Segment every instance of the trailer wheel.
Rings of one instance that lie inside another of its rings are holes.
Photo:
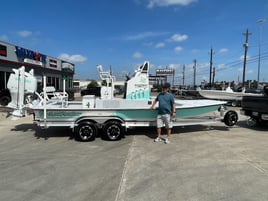
[[[238,106],[238,102],[234,100],[234,101],[231,102],[232,107],[234,107]]]
[[[90,122],[82,122],[76,127],[74,135],[75,135],[75,139],[79,141],[88,142],[86,141],[91,141],[95,140],[95,138],[97,134],[97,129],[95,124]]]
[[[236,124],[238,120],[238,114],[234,111],[231,110],[227,112],[224,117],[224,123],[228,126],[232,126]]]
[[[117,121],[110,121],[106,123],[105,122],[103,129],[103,138],[108,140],[113,141],[120,140],[122,138],[123,134],[123,128],[119,122]]]

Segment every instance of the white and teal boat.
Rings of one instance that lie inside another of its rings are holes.
[[[149,62],[144,62],[135,72],[133,76],[126,82],[126,88],[124,98],[117,98],[113,96],[114,84],[114,77],[108,72],[103,71],[102,67],[98,65],[98,69],[101,79],[106,81],[107,85],[101,88],[101,97],[96,97],[92,95],[83,96],[82,101],[68,101],[64,91],[62,95],[56,94],[51,99],[43,98],[47,96],[47,89],[42,94],[38,94],[39,100],[28,101],[26,105],[24,99],[25,95],[33,92],[36,85],[36,80],[32,72],[28,73],[24,71],[24,67],[14,71],[8,82],[8,87],[11,93],[12,101],[8,106],[14,110],[12,115],[18,117],[26,115],[27,109],[31,109],[34,113],[34,123],[41,127],[46,128],[55,126],[59,127],[69,127],[73,129],[76,139],[83,141],[87,141],[94,140],[98,132],[104,137],[110,140],[117,140],[121,138],[126,130],[131,127],[145,126],[155,126],[155,122],[157,114],[157,105],[155,110],[151,110],[150,107],[154,98],[150,96],[149,75]],[[226,103],[222,101],[210,100],[175,100],[176,106],[176,117],[174,120],[174,126],[201,124],[208,123],[217,120],[224,120],[227,125],[231,126],[235,124],[237,120],[237,115],[234,111],[225,112],[221,106]],[[196,121],[197,117],[204,115],[204,114],[219,110],[220,107],[222,117],[209,118],[209,121]],[[194,120],[190,121],[193,116]]]

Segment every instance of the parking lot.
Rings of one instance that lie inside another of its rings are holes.
[[[110,142],[98,138],[94,141],[85,143],[75,141],[70,130],[59,128],[42,130],[33,125],[31,116],[15,121],[6,118],[1,113],[0,124],[1,131],[0,138],[0,200],[19,201],[64,201],[143,201],[242,201],[246,200],[253,201],[268,201],[268,127],[257,127],[249,128],[244,117],[239,116],[240,120],[234,127],[229,128],[221,123],[217,123],[210,126],[191,126],[174,128],[172,133],[171,144],[157,143],[153,142],[155,135],[155,128],[141,128],[129,130],[128,135],[120,141]]]

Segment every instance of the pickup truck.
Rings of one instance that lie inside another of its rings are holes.
[[[256,125],[254,124],[261,125],[262,125],[268,122],[268,86],[265,86],[263,90],[264,94],[263,96],[243,96],[241,104],[241,111],[240,109],[241,114],[251,117],[250,118],[248,121],[248,124],[251,125]]]

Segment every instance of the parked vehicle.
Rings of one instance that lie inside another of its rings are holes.
[[[8,104],[11,100],[11,98],[10,93],[8,89],[2,89],[0,92],[0,105],[3,106],[7,106]]]
[[[248,119],[248,123],[250,126],[255,125],[261,125],[265,123],[268,123],[268,86],[265,86],[263,90],[264,94],[264,96],[245,96],[242,98],[241,105],[241,114],[251,117]]]
[[[81,90],[81,96],[90,95],[95,95],[96,97],[100,97],[101,95],[101,87],[92,87],[85,89]]]

